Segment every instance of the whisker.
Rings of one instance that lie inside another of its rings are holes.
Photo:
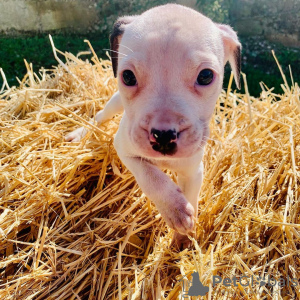
[[[126,48],[132,52],[134,52],[132,49],[124,45],[120,44],[117,45],[120,46],[121,46]]]
[[[109,49],[102,49],[105,50],[117,53],[122,55],[127,56],[127,55],[118,51],[113,50]]]
[[[204,150],[205,144],[203,145],[200,144],[202,143],[198,144],[198,147],[201,149],[199,150]]]

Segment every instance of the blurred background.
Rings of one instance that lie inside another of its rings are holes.
[[[300,0],[195,0],[177,1],[156,0],[150,1],[136,0],[3,0],[0,3],[0,66],[4,71],[10,86],[18,85],[16,77],[22,79],[26,72],[24,59],[33,64],[36,73],[42,67],[48,69],[57,64],[53,56],[48,34],[52,35],[56,48],[64,52],[70,52],[76,55],[78,52],[90,50],[88,46],[83,40],[88,39],[99,57],[107,59],[106,52],[109,47],[108,35],[117,16],[138,14],[151,7],[171,2],[185,5],[193,8],[203,13],[216,22],[229,24],[237,31],[243,46],[242,55],[242,70],[247,76],[250,95],[259,96],[261,89],[259,84],[262,80],[269,88],[274,87],[274,93],[282,93],[280,85],[282,81],[281,76],[271,52],[273,48],[290,84],[290,77],[289,64],[295,81],[300,82]],[[230,71],[227,65],[224,86],[226,88]],[[0,77],[0,88],[3,81]],[[86,58],[92,57],[86,54]]]

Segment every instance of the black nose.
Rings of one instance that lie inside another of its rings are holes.
[[[151,131],[152,140],[156,140],[150,142],[154,150],[160,152],[165,155],[167,154],[170,155],[175,154],[177,150],[177,145],[176,143],[178,135],[176,131],[174,130],[169,130],[167,131],[163,130],[159,130],[152,128]]]

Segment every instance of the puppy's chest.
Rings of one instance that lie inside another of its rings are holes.
[[[152,163],[158,167],[158,168],[162,169],[166,169],[175,170],[178,164],[178,161],[174,160],[175,161],[171,160],[151,160],[151,164]]]

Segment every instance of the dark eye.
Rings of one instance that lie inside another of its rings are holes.
[[[213,71],[209,69],[203,69],[199,74],[197,78],[197,83],[200,85],[209,85],[213,80],[214,74],[213,76]]]
[[[133,86],[137,84],[137,82],[136,78],[134,74],[131,70],[125,70],[122,75],[124,84],[128,86]]]

